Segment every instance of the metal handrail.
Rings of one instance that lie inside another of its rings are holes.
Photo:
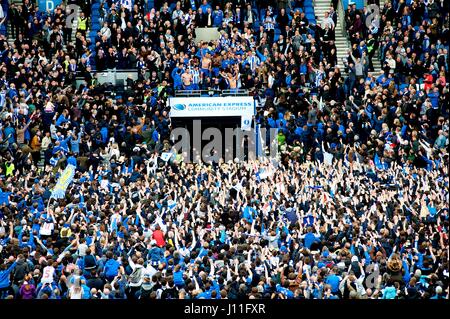
[[[175,90],[174,95],[176,97],[185,97],[194,96],[198,97],[207,95],[208,96],[248,96],[249,94],[248,90],[240,89],[236,89],[216,90],[212,89],[210,90]]]

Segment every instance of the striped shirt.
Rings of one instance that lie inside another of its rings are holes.
[[[193,82],[193,84],[198,84],[200,81],[200,71],[198,70],[192,69],[190,72],[192,76]]]
[[[315,83],[316,87],[319,87],[320,85],[320,81],[325,78],[325,73],[323,71],[317,70],[316,72],[316,76]]]
[[[227,48],[228,48],[230,44],[230,40],[224,37],[222,37],[220,41],[221,46],[226,49]]]
[[[274,22],[272,17],[269,16],[265,18],[264,24],[264,28],[267,30],[273,30],[274,28]]]
[[[227,24],[231,22],[233,22],[233,17],[232,16],[230,17],[224,18],[223,22],[225,22]]]
[[[247,58],[246,60],[249,65],[250,65],[250,69],[254,72],[255,71],[257,66],[261,63],[258,62],[260,62],[258,57],[254,55],[251,55],[253,56]]]

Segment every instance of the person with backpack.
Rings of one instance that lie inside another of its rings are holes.
[[[131,267],[133,271],[132,272],[128,278],[128,286],[126,292],[128,300],[129,299],[137,299],[135,294],[139,291],[143,281],[143,277],[145,270],[143,265],[144,263],[144,259],[142,258],[138,258],[135,256],[128,258],[129,264]]]
[[[161,299],[178,299],[179,293],[177,287],[175,287],[175,284],[173,280],[172,279],[167,282],[166,290],[165,288],[161,294]]]
[[[156,240],[151,240],[151,244],[150,242],[151,247],[148,252],[148,258],[150,261],[152,266],[158,266],[159,261],[164,257],[164,252],[162,248],[158,247]]]
[[[146,273],[143,277],[143,281],[139,291],[137,294],[138,294],[138,299],[150,299],[150,296],[153,290],[153,288],[155,284],[152,280],[152,276],[150,274]]]
[[[22,284],[24,280],[24,278],[31,270],[29,263],[28,263],[23,254],[19,254],[16,263],[13,274],[14,279],[13,282],[17,287],[21,287]]]
[[[84,261],[84,267],[83,274],[86,278],[90,278],[92,270],[94,270],[95,271],[97,267],[97,262],[95,256],[92,255],[91,249],[87,249],[86,252],[86,254],[83,259]]]

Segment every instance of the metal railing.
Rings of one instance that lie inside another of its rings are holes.
[[[202,97],[211,96],[209,97],[218,96],[222,97],[225,96],[248,96],[249,94],[248,90],[242,89],[236,89],[216,90],[213,89],[209,90],[175,90],[174,95],[174,97]]]

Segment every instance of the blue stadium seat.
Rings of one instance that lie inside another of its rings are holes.
[[[266,9],[261,9],[260,12],[260,20],[263,21],[265,17],[266,13]]]
[[[303,12],[303,8],[299,7],[296,8],[292,11],[296,12],[298,10],[300,13]]]
[[[305,12],[306,14],[310,13],[314,13],[314,9],[311,7],[307,7],[305,8]]]
[[[312,8],[313,5],[313,1],[311,0],[305,0],[304,3],[305,8],[307,6],[311,6]]]
[[[315,16],[314,13],[308,13],[305,15],[308,20],[308,21],[313,20],[315,20]]]

